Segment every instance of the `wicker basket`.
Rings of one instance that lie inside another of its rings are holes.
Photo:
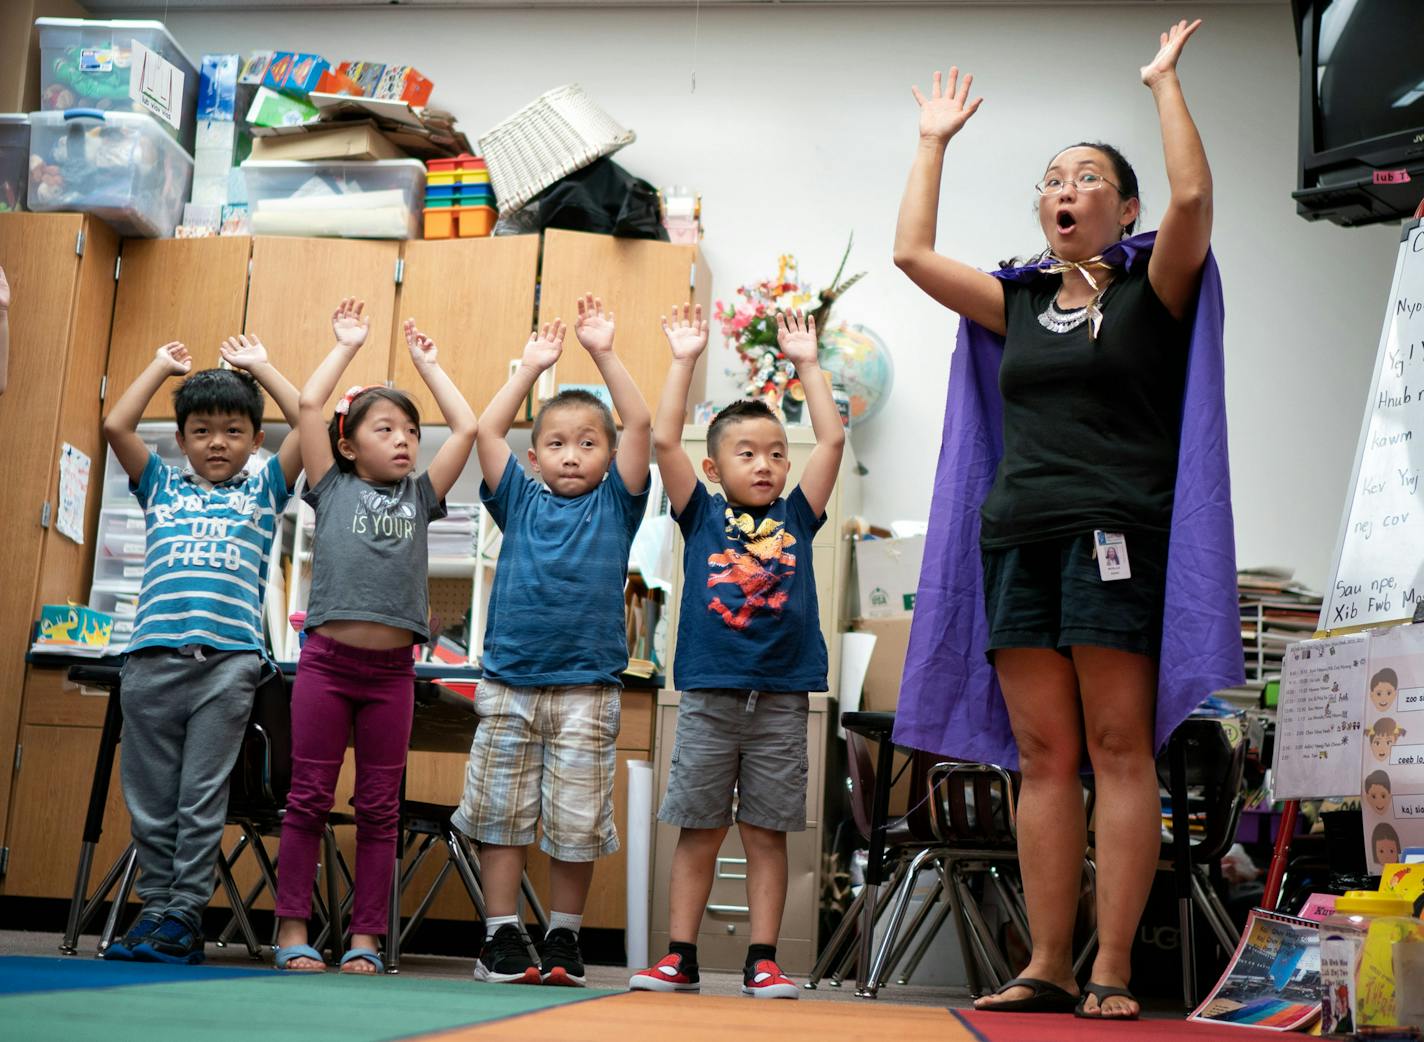
[[[635,140],[635,134],[617,123],[588,97],[579,84],[569,84],[547,92],[479,137],[477,146],[486,162],[501,216],[519,209],[547,187],[597,159],[609,155]]]

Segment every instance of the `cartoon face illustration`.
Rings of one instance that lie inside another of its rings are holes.
[[[759,609],[778,614],[788,598],[788,591],[776,588],[795,574],[796,558],[786,550],[797,541],[778,519],[765,518],[758,525],[749,514],[736,514],[730,507],[726,512],[726,534],[734,541],[741,543],[745,551],[730,549],[708,556],[708,564],[714,568],[708,576],[707,585],[733,584],[739,588],[744,598],[741,607],[734,612],[718,597],[714,597],[708,607],[733,629],[745,630]]]
[[[1371,835],[1371,846],[1374,862],[1381,866],[1398,862],[1400,849],[1400,839],[1395,829],[1389,823],[1381,823],[1376,826]]]
[[[1383,762],[1387,760],[1393,747],[1406,733],[1404,729],[1400,728],[1391,717],[1382,717],[1367,731],[1372,755],[1378,760]]]
[[[1376,783],[1368,786],[1365,792],[1366,802],[1378,813],[1385,813],[1388,809],[1390,798],[1390,791],[1384,786]]]
[[[1396,672],[1392,669],[1386,668],[1380,670],[1372,676],[1370,683],[1370,700],[1376,711],[1384,712],[1393,708],[1397,693],[1398,685],[1398,678]]]

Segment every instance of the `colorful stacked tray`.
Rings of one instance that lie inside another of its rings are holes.
[[[455,157],[430,160],[427,164],[427,184],[424,215],[424,233],[426,239],[488,236],[492,231],[497,215],[488,169],[483,159],[467,154]]]

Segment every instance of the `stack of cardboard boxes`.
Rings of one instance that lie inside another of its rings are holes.
[[[873,634],[876,639],[862,689],[861,708],[870,711],[894,711],[897,705],[925,542],[923,534],[904,538],[879,539],[863,538],[855,543],[854,567],[857,604],[851,626],[852,631]]]

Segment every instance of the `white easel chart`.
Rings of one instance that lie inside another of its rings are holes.
[[[1366,634],[1354,634],[1339,638],[1304,641],[1287,646],[1283,665],[1276,731],[1276,760],[1271,793],[1275,800],[1351,795],[1358,789],[1369,638]]]
[[[1404,226],[1352,473],[1350,499],[1345,510],[1335,552],[1333,578],[1318,627],[1324,631],[1410,619],[1424,592],[1424,500],[1420,494],[1420,478],[1424,468],[1424,223],[1413,221]]]

